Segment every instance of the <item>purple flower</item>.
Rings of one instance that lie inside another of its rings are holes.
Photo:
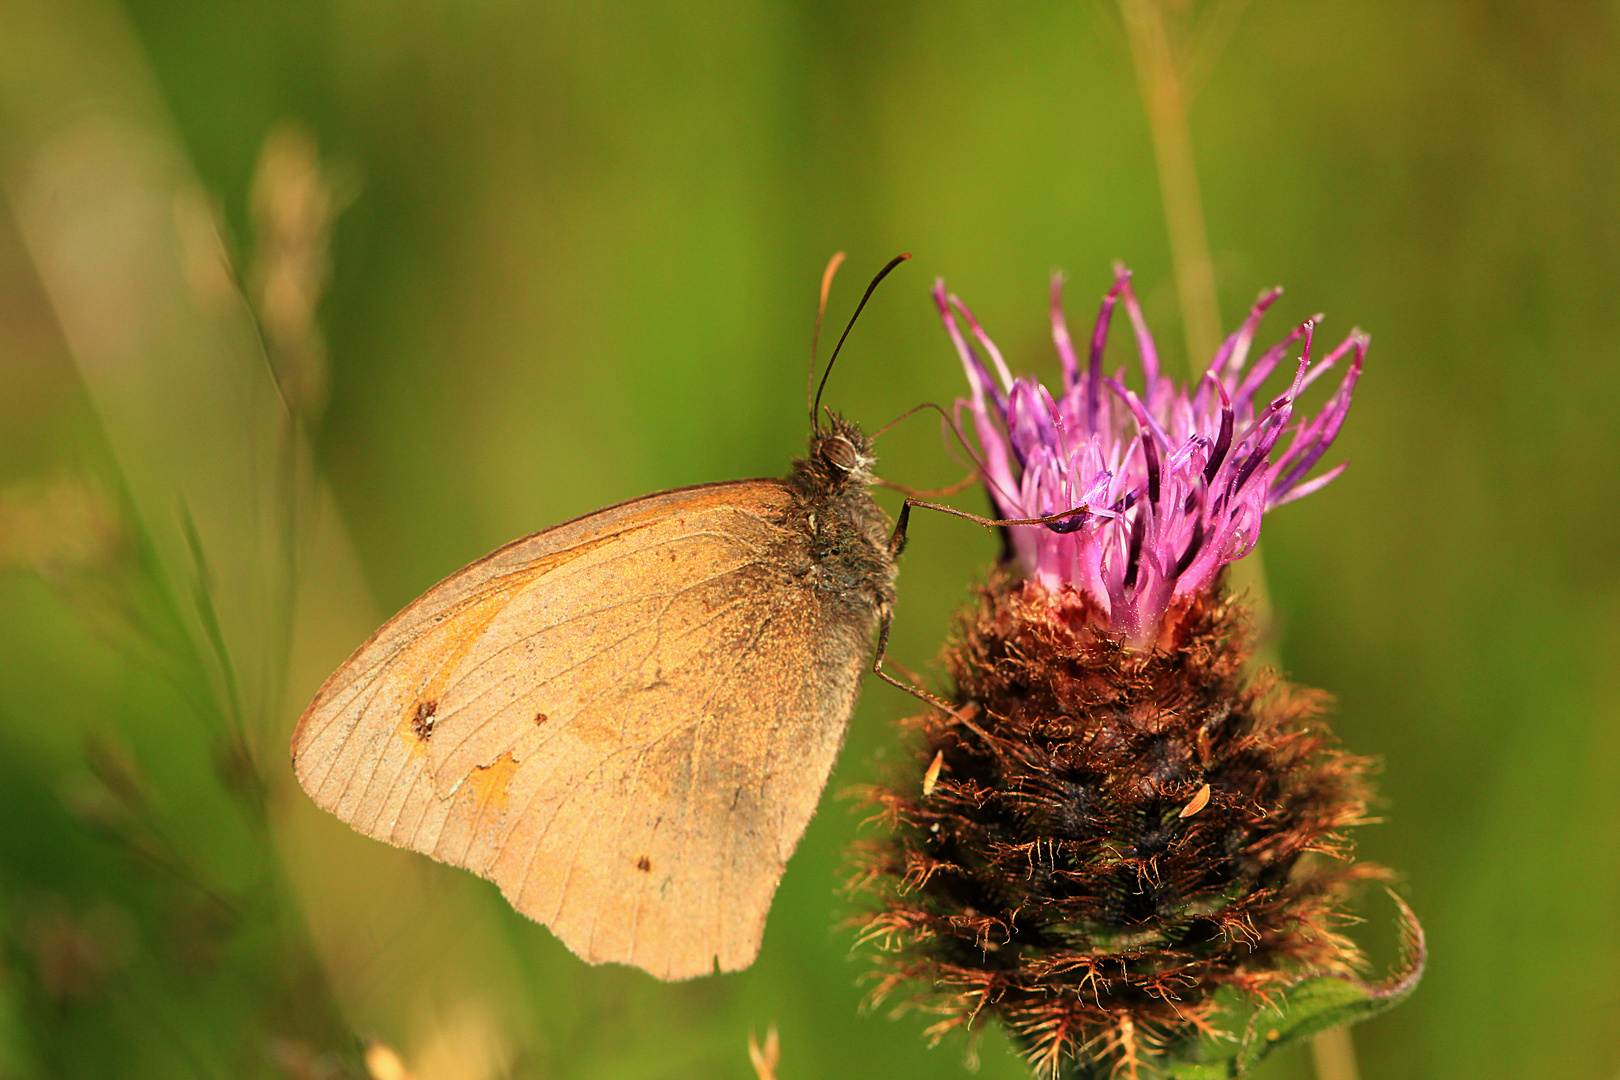
[[[1090,343],[1088,365],[1081,369],[1061,307],[1061,277],[1054,275],[1051,291],[1052,331],[1063,372],[1063,390],[1057,400],[1034,379],[1012,378],[1001,354],[966,306],[937,282],[933,295],[967,373],[972,397],[957,402],[958,427],[963,406],[970,408],[981,453],[977,464],[999,515],[1015,518],[1041,517],[1084,506],[1067,520],[1012,529],[1012,543],[1025,574],[1050,590],[1069,585],[1093,598],[1108,614],[1109,627],[1140,647],[1152,642],[1171,603],[1211,586],[1221,568],[1253,549],[1265,511],[1318,490],[1344,471],[1343,463],[1308,481],[1305,477],[1331,445],[1345,419],[1370,338],[1358,329],[1314,365],[1310,354],[1317,318],[1306,320],[1249,365],[1249,353],[1258,325],[1282,289],[1263,292],[1239,329],[1225,340],[1193,392],[1161,374],[1154,343],[1131,288],[1129,272],[1120,268],[1100,310]],[[1134,330],[1145,382],[1141,396],[1102,371],[1102,355],[1114,309],[1122,297]],[[1315,417],[1294,416],[1299,394],[1348,353],[1352,357],[1339,387]],[[1301,355],[1289,390],[1257,407],[1255,397],[1262,384],[1300,340]],[[1272,453],[1290,430],[1293,439],[1279,456]],[[956,315],[965,321],[973,341],[964,336]]]

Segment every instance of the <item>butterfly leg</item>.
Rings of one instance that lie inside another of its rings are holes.
[[[898,558],[906,545],[911,507],[915,505],[965,518],[988,528],[1012,525],[1043,525],[1072,519],[1087,512],[1087,507],[1083,505],[1063,512],[1038,518],[1002,520],[986,518],[950,507],[908,496],[903,503],[889,543],[889,553],[892,558]],[[886,651],[893,616],[891,604],[884,604],[881,612],[877,650],[871,671],[883,680],[928,704],[958,716],[957,708],[939,697],[909,682],[896,678],[885,669]]]
[[[886,602],[881,609],[877,649],[872,668],[873,673],[883,680],[928,704],[950,713],[955,713],[955,707],[941,698],[915,685],[915,681],[905,681],[896,678],[885,669],[886,652],[893,615],[892,605]],[[889,545],[890,558],[897,558],[905,547],[911,507],[914,500],[908,497],[901,508]],[[914,676],[902,669],[902,673],[914,680]]]
[[[886,651],[892,620],[892,609],[886,605],[882,611],[879,629],[878,645],[872,668],[872,672],[887,683],[900,689],[929,705],[940,709],[950,714],[955,714],[957,708],[945,700],[909,682],[896,678],[885,669]]]
[[[895,529],[903,546],[904,540],[903,531],[910,507],[914,505],[966,519],[989,529],[1008,526],[1023,526],[1069,524],[1072,528],[1059,531],[1072,531],[1083,523],[1089,513],[1089,508],[1085,503],[1057,513],[1032,518],[1006,519],[988,518],[942,504],[907,497],[901,513],[901,524]]]
[[[889,554],[892,559],[897,559],[903,551],[906,544],[910,512],[912,504],[912,499],[908,497],[902,505],[897,522],[890,539],[889,546]]]

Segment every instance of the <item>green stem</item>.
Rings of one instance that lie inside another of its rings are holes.
[[[1313,1063],[1318,1080],[1358,1080],[1359,1076],[1351,1029],[1348,1025],[1327,1030],[1313,1037],[1311,1041]]]

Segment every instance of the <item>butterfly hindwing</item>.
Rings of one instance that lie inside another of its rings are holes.
[[[329,680],[302,719],[293,747],[297,775],[318,803],[363,832],[494,879],[515,907],[546,925],[584,959],[636,964],[665,979],[745,967],[756,955],[771,895],[816,803],[841,742],[878,615],[854,622],[811,583],[808,537],[791,489],[776,481],[746,481],[648,496],[515,542],[447,579],[389,622]]]

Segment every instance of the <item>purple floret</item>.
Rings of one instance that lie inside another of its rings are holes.
[[[1012,544],[1026,574],[1053,589],[1066,583],[1087,593],[1108,611],[1111,628],[1139,644],[1151,643],[1171,602],[1209,587],[1222,567],[1253,549],[1265,511],[1318,490],[1344,471],[1343,463],[1307,482],[1306,476],[1330,447],[1346,417],[1370,339],[1355,330],[1327,356],[1313,363],[1311,353],[1317,318],[1306,320],[1248,366],[1250,348],[1261,320],[1282,290],[1263,292],[1238,330],[1224,341],[1193,393],[1160,373],[1157,351],[1125,271],[1121,268],[1101,305],[1084,370],[1075,352],[1061,307],[1061,277],[1051,283],[1052,332],[1063,373],[1063,393],[1056,399],[1034,379],[1013,378],[997,348],[965,305],[937,282],[933,295],[966,370],[972,396],[956,403],[959,426],[963,407],[970,409],[980,451],[978,466],[999,515],[1015,518],[1043,517],[1081,506],[1085,508],[1058,523],[1012,528]],[[1114,310],[1122,299],[1133,328],[1145,380],[1142,396],[1125,387],[1121,374],[1104,376],[1101,359]],[[1347,354],[1352,356],[1339,386],[1317,415],[1294,421],[1299,395]],[[1299,342],[1301,352],[1289,390],[1257,408],[1255,394]],[[1287,449],[1273,460],[1278,441],[1293,431]]]

